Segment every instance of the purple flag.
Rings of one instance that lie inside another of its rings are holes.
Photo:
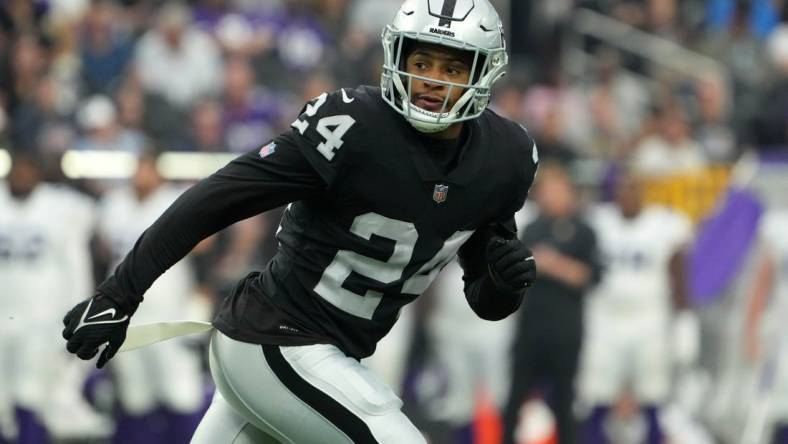
[[[763,212],[763,208],[757,197],[749,191],[741,189],[729,189],[721,208],[704,221],[700,227],[696,240],[689,254],[688,267],[688,284],[690,297],[697,305],[705,305],[710,303],[726,289],[739,272],[756,237],[758,223]]]

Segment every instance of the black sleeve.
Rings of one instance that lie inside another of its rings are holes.
[[[463,245],[458,254],[460,264],[464,272],[463,278],[465,296],[471,308],[480,318],[493,321],[502,319],[513,313],[521,305],[524,295],[524,290],[513,293],[502,292],[496,288],[490,276],[486,251],[487,245],[492,238],[498,236],[508,240],[516,238],[516,224],[512,215],[510,219],[500,222],[496,222],[479,230]]]
[[[523,300],[525,289],[512,293],[503,292],[496,288],[490,275],[486,252],[487,245],[492,237],[499,236],[507,240],[518,238],[514,214],[522,208],[534,179],[538,165],[538,157],[535,144],[523,127],[518,125],[515,131],[515,153],[522,157],[521,161],[512,163],[518,168],[513,174],[520,177],[514,198],[502,209],[500,219],[477,231],[459,251],[459,262],[464,271],[464,291],[469,305],[480,318],[487,320],[501,320],[518,309]]]
[[[265,149],[248,153],[234,160],[214,174],[198,183],[183,194],[141,235],[133,248],[115,270],[114,274],[99,286],[98,291],[114,300],[129,313],[133,313],[143,298],[143,294],[161,274],[191,251],[201,240],[236,222],[287,203],[318,196],[325,191],[326,183],[305,158],[300,149],[287,142],[287,138],[279,137],[274,145],[267,145]]]

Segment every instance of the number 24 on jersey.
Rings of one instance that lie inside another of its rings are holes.
[[[327,160],[331,161],[337,151],[345,143],[342,139],[348,130],[355,124],[355,120],[349,115],[344,114],[324,117],[319,120],[315,128],[319,135],[323,137],[324,141],[319,144],[316,148]],[[327,101],[328,93],[323,93],[311,103],[307,105],[304,114],[308,117],[315,116],[319,108]],[[310,125],[309,121],[298,119],[291,125],[303,136]]]

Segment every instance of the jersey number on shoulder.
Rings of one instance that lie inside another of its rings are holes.
[[[355,293],[343,287],[346,280],[354,273],[384,285],[393,284],[402,279],[405,268],[410,262],[418,237],[417,230],[412,223],[391,219],[371,212],[356,217],[350,229],[351,233],[371,242],[374,235],[394,242],[393,252],[386,262],[346,250],[338,251],[330,265],[326,268],[314,291],[336,307],[350,314],[366,319],[371,319],[382,300],[383,294],[368,288],[363,295]],[[445,241],[443,247],[413,275],[402,283],[402,293],[419,295],[425,291],[441,269],[452,260],[463,243],[472,235],[473,231],[459,231]]]
[[[341,139],[356,121],[349,115],[336,115],[321,118],[317,123],[316,130],[325,140],[315,148],[328,160],[331,161],[337,151],[345,142]],[[311,117],[315,115],[320,107],[327,101],[328,93],[323,93],[315,99],[314,103],[308,104],[304,112],[307,117]],[[298,119],[290,125],[297,130],[303,136],[311,124],[305,120]]]

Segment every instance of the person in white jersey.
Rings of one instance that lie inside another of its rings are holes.
[[[662,435],[658,422],[658,407],[665,403],[670,393],[672,362],[671,332],[675,317],[690,319],[684,281],[683,250],[693,236],[692,224],[687,218],[665,207],[644,204],[640,179],[624,171],[617,179],[614,204],[603,204],[593,209],[589,215],[591,224],[597,232],[599,247],[606,268],[604,278],[592,293],[586,307],[586,338],[581,365],[579,393],[584,401],[594,406],[584,430],[588,439],[611,442],[611,435],[631,426],[640,431],[642,442],[661,443]]]
[[[762,442],[785,442],[788,437],[788,338],[784,326],[784,321],[788,312],[788,209],[769,210],[762,218],[759,228],[759,242],[760,248],[757,268],[750,292],[745,321],[744,336],[745,354],[760,370],[760,390],[754,398],[748,421],[750,425],[762,424],[761,435],[768,438]]]
[[[200,417],[190,418],[200,409],[203,399],[203,390],[199,352],[182,339],[163,342],[131,353],[123,353],[117,356],[110,367],[124,415],[118,425],[117,434],[129,442],[145,441],[150,443],[154,436],[167,436],[171,439],[187,441]],[[111,271],[121,262],[136,240],[178,197],[185,189],[165,181],[157,170],[155,153],[146,153],[139,157],[137,169],[128,185],[110,191],[101,199],[98,228],[99,239],[112,256]],[[136,313],[135,323],[188,319],[190,302],[196,293],[195,272],[188,258],[173,265],[147,290],[151,300]],[[151,430],[153,426],[148,424],[157,413],[167,416],[167,428],[188,428],[190,422],[192,430],[170,431]]]
[[[94,209],[92,199],[71,189],[42,182],[42,170],[37,159],[25,152],[12,153],[13,163],[5,181],[0,181],[0,284],[2,288],[0,302],[0,434],[13,442],[19,432],[45,426],[49,435],[55,438],[106,434],[112,426],[88,407],[79,392],[86,368],[82,363],[67,356],[56,341],[63,310],[80,300],[93,286],[89,245],[93,227]]]
[[[264,270],[249,272],[223,301],[216,316],[209,355],[212,375],[219,389],[193,439],[194,444],[257,442],[307,443],[426,443],[420,432],[400,410],[401,399],[358,360],[368,357],[396,322],[400,309],[423,293],[445,264],[458,255],[462,264],[466,301],[481,319],[503,320],[519,307],[537,275],[531,251],[517,239],[513,214],[523,206],[538,166],[538,150],[524,127],[487,110],[492,84],[504,74],[507,61],[502,21],[488,0],[407,0],[383,32],[384,62],[380,87],[361,86],[323,93],[308,103],[287,131],[238,158],[185,192],[141,237],[115,271],[90,298],[77,305],[63,318],[66,349],[87,361],[100,354],[95,365],[102,367],[123,345],[130,320],[153,281],[207,237],[236,222],[289,203],[277,235],[280,249]]]
[[[482,402],[489,403],[499,409],[503,407],[510,384],[509,357],[514,329],[514,316],[494,323],[477,317],[463,298],[462,269],[455,260],[447,265],[427,293],[428,313],[425,317],[425,330],[429,354],[432,360],[429,364],[443,389],[425,405],[425,410],[431,419],[448,425],[452,442],[464,442],[471,433],[476,410]]]

